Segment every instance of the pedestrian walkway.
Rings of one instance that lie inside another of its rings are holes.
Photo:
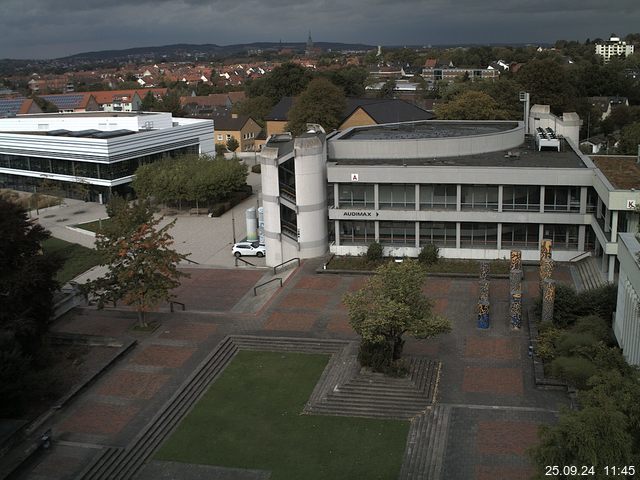
[[[106,454],[117,458],[154,424],[170,402],[184,394],[184,386],[229,335],[246,335],[276,342],[289,338],[314,339],[348,342],[358,339],[348,323],[347,311],[341,301],[344,293],[359,288],[367,278],[359,275],[315,274],[320,261],[308,261],[289,273],[281,288],[274,288],[263,303],[251,313],[238,311],[266,272],[251,270],[198,270],[179,292],[189,298],[186,312],[157,312],[148,316],[160,326],[153,332],[132,332],[136,316],[131,312],[116,310],[95,311],[84,309],[74,316],[66,316],[53,327],[60,332],[91,333],[110,336],[135,335],[138,346],[87,390],[80,399],[58,415],[53,425],[54,448],[39,460],[23,477],[38,480],[72,479]],[[424,291],[433,300],[436,311],[450,318],[453,324],[453,332],[428,340],[407,340],[404,353],[428,365],[440,362],[437,391],[433,392],[434,408],[414,417],[402,478],[482,480],[492,478],[526,479],[532,471],[525,451],[536,442],[537,426],[557,421],[557,411],[568,402],[562,393],[537,390],[533,382],[532,364],[527,354],[528,342],[526,325],[519,331],[512,331],[508,324],[508,279],[491,279],[491,329],[477,330],[475,311],[478,287],[476,279],[432,277],[425,282]],[[537,288],[535,269],[526,269],[524,285],[524,302],[530,302]],[[204,379],[197,388],[207,387]]]

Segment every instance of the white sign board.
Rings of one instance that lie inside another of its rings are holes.
[[[359,174],[355,173],[352,173],[351,176],[351,180],[352,182],[356,182],[359,181]]]
[[[634,200],[627,200],[627,209],[634,210],[636,209],[636,201]]]

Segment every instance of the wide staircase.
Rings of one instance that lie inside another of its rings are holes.
[[[582,285],[582,290],[589,290],[597,288],[605,284],[606,283],[605,279],[598,266],[599,259],[590,256],[576,262],[572,265],[575,269]]]
[[[447,436],[452,407],[445,404],[438,404],[432,409],[412,420],[400,475],[398,480],[439,480],[442,472],[446,447]]]

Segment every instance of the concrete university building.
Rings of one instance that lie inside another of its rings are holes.
[[[617,268],[618,232],[636,231],[638,222],[635,206],[640,199],[640,172],[637,179],[638,190],[615,184],[615,174],[621,167],[600,156],[597,164],[577,149],[580,120],[574,113],[555,118],[546,106],[533,105],[527,123],[511,121],[425,121],[352,128],[326,135],[318,125],[296,139],[284,133],[271,136],[261,153],[264,224],[267,264],[273,266],[294,257],[307,258],[321,256],[328,251],[340,255],[360,255],[373,240],[380,242],[388,256],[416,256],[423,246],[432,243],[438,246],[442,256],[450,258],[492,259],[509,258],[510,249],[522,249],[524,260],[538,260],[540,241],[546,237],[553,241],[555,261],[569,261],[591,251],[602,271],[612,282]]]
[[[122,113],[88,112],[86,113],[36,114],[0,119],[0,187],[35,192],[45,185],[47,190],[54,189],[68,197],[89,196],[88,200],[106,202],[112,193],[127,194],[135,171],[140,165],[185,154],[211,154],[215,153],[213,120],[173,118],[170,113]]]

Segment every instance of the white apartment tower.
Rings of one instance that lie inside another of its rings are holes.
[[[625,57],[634,54],[634,46],[623,41],[619,37],[614,34],[612,34],[609,40],[605,42],[596,44],[595,49],[595,54],[603,57],[605,63],[609,62],[612,56],[613,57],[624,55]]]

